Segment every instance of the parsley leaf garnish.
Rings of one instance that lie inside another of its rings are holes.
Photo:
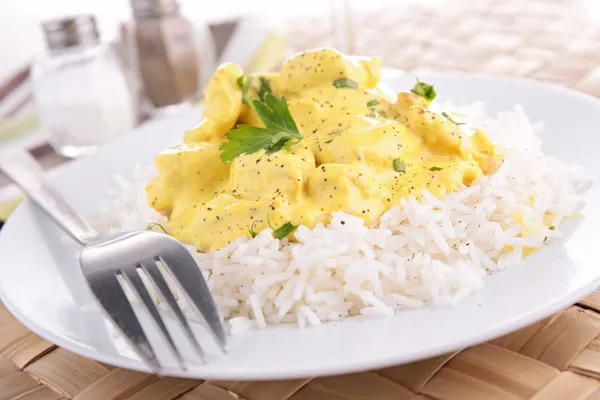
[[[429,170],[433,172],[439,171],[443,169],[439,167],[431,167]]]
[[[276,228],[273,232],[274,236],[278,239],[282,239],[297,229],[297,226],[291,224],[291,223],[288,222],[283,225],[277,229]]]
[[[406,170],[406,166],[404,162],[399,158],[393,160],[393,167],[396,172],[404,173]]]
[[[256,221],[251,225],[251,229],[250,227],[249,232],[252,238],[255,238],[258,234],[258,232],[256,232],[254,226],[255,228]]]
[[[323,143],[327,144],[331,143],[333,140],[334,139],[331,139],[326,141]]]
[[[278,98],[270,93],[265,94],[265,101],[255,100],[251,101],[252,107],[265,126],[264,128],[245,125],[239,125],[230,131],[226,136],[227,140],[220,144],[219,148],[221,151],[220,158],[225,164],[244,154],[252,154],[264,149],[266,154],[270,154],[290,146],[303,139],[289,111],[285,97]]]
[[[156,227],[163,231],[164,234],[168,234],[167,230],[160,224],[155,222],[148,224],[145,229],[145,230],[152,231]]]
[[[450,115],[445,112],[442,112],[442,116],[446,117],[448,120],[457,125],[462,125],[466,123],[464,122],[460,122],[460,123],[454,120],[450,117]]]
[[[549,238],[546,236],[543,241],[544,244],[547,240]]]
[[[334,81],[333,84],[336,88],[350,88],[354,89],[358,88],[358,83],[353,80],[343,77],[345,78],[340,78]]]
[[[372,100],[368,102],[367,103],[367,107],[373,107],[379,105],[380,103],[379,101],[375,99],[376,100]]]
[[[550,225],[549,230],[553,230],[551,231],[555,230],[555,226],[551,226]]]
[[[411,90],[411,92],[430,101],[434,100],[437,95],[435,91],[434,86],[421,81],[417,77],[417,82]]]
[[[265,77],[261,76],[260,78],[259,76],[260,83],[260,87],[258,93],[260,100],[264,102],[265,101],[265,97],[267,93],[272,93],[272,90],[269,82]]]

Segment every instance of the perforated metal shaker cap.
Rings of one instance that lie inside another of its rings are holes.
[[[92,15],[77,15],[49,20],[42,23],[42,27],[44,32],[48,48],[53,51],[74,47],[83,46],[89,46],[97,44],[100,40],[95,17]]]
[[[131,0],[131,5],[134,17],[137,20],[156,18],[176,13],[179,9],[179,4],[177,0]]]

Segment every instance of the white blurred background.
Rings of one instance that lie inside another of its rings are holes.
[[[97,19],[103,38],[109,40],[115,37],[119,22],[131,18],[129,0],[0,0],[0,65],[0,80],[13,73],[29,61],[36,54],[45,50],[40,24],[42,20],[77,13],[95,14]],[[223,0],[213,1],[191,0],[180,0],[182,10],[186,17],[198,21],[220,21],[248,15],[256,15],[276,23],[287,15],[295,17],[308,14],[328,14],[332,2],[323,0],[284,1],[272,0]],[[384,0],[371,0],[367,1],[354,1],[352,7],[356,10],[366,7],[372,7],[387,2]]]

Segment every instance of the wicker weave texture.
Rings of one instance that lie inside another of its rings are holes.
[[[343,49],[357,55],[382,56],[384,65],[407,70],[451,70],[530,77],[572,87],[594,95],[600,95],[600,2],[593,0],[411,0],[391,1],[386,8],[353,14],[351,49]],[[332,32],[334,25],[324,20],[303,20],[291,21],[288,26],[289,53],[322,46],[339,46]]]
[[[402,366],[344,376],[288,381],[260,382],[224,382],[163,378],[104,365],[59,348],[30,332],[0,305],[0,400],[54,400],[65,399],[88,400],[285,400],[414,400],[513,399],[600,400],[600,291],[572,307],[536,324],[496,340],[454,353]],[[570,86],[600,97],[600,1],[542,0],[477,0],[398,2],[385,9],[354,16],[356,29],[355,53],[384,56],[385,64],[405,69],[447,69],[524,76]],[[303,20],[288,24],[291,51],[326,45],[335,45],[326,22]]]
[[[59,348],[30,332],[10,315],[3,306],[0,310],[0,400],[66,399],[85,400],[232,400],[236,399],[259,400],[389,400],[430,399],[451,400],[474,399],[582,399],[591,400],[600,399],[600,291],[578,304],[541,322],[493,341],[450,354],[410,364],[362,373],[332,377],[298,380],[263,382],[245,382],[205,381],[158,377],[104,365]]]

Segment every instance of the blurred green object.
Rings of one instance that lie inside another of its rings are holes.
[[[30,132],[39,128],[39,120],[36,114],[31,113],[8,118],[0,119],[0,146],[14,140]]]
[[[283,36],[275,32],[270,32],[261,45],[259,45],[253,53],[244,69],[248,74],[270,72],[276,69],[282,61],[282,54],[284,53],[287,42]]]
[[[0,221],[6,221],[11,213],[12,213],[21,202],[24,198],[20,196],[10,200],[0,203]]]

